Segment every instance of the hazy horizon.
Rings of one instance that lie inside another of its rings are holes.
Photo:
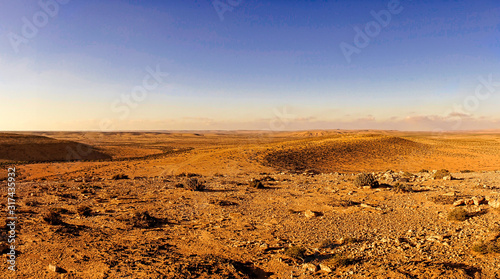
[[[0,91],[2,95],[0,131],[13,131],[244,130],[294,131],[299,130],[364,130],[437,131],[500,129],[500,2],[491,0],[485,1],[313,1],[309,2],[271,1],[123,1],[22,0],[5,2],[0,13]]]

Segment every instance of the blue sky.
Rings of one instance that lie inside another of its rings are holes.
[[[231,9],[222,13],[212,1],[93,1],[20,0],[3,2],[0,11],[0,93],[3,100],[0,104],[0,130],[40,130],[243,129],[282,130],[311,129],[385,129],[418,130],[499,129],[500,78],[500,3],[496,1],[374,1],[254,1],[222,0],[214,3]],[[343,43],[355,46],[356,28],[372,34],[368,43],[347,59],[339,46]],[[385,27],[376,20],[372,13],[391,15]],[[139,86],[146,92],[140,98],[131,98],[132,91]],[[161,80],[150,79],[148,69],[162,72]],[[35,35],[27,33],[26,21],[36,27]],[[142,82],[149,79],[150,88],[145,90]],[[480,82],[481,78],[490,81],[489,86]]]

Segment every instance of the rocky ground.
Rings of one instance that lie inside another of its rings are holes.
[[[109,178],[81,176],[68,179],[29,180],[19,182],[17,188],[18,243],[17,278],[500,278],[500,171],[446,173],[439,171],[420,172],[388,171],[372,173],[378,184],[359,179],[355,173],[322,173],[306,170],[300,173],[287,171],[279,172],[203,175],[187,174]],[[5,263],[0,267],[0,278],[13,278]],[[2,250],[6,253],[10,250],[5,245]],[[6,208],[6,199],[0,205]]]

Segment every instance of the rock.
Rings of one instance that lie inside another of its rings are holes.
[[[303,264],[302,268],[310,271],[311,272],[315,272],[319,269],[318,268],[315,264],[310,263],[307,263]]]
[[[446,175],[448,176],[444,176],[443,179],[444,180],[452,180],[453,179],[451,175]]]
[[[453,197],[457,195],[456,194],[455,192],[449,192],[442,195],[443,196],[449,196]]]
[[[324,264],[319,264],[320,270],[325,271],[323,272],[331,273],[332,271],[332,269],[328,266]]]
[[[312,218],[318,216],[318,213],[310,210],[306,210],[304,213],[305,217],[310,218]]]
[[[471,199],[467,199],[465,202],[466,205],[473,205],[474,203],[475,202]]]
[[[472,197],[472,201],[473,201],[475,205],[479,205],[484,203],[485,202],[485,198],[483,197]]]
[[[51,264],[48,265],[48,270],[54,272],[59,273],[63,270],[61,268],[55,265]]]
[[[500,198],[489,198],[488,201],[488,205],[494,208],[500,208]]]
[[[456,201],[453,203],[453,207],[454,205],[455,207],[465,205],[465,200],[461,199]]]

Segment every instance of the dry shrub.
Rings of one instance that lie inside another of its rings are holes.
[[[47,211],[49,212],[45,212],[42,217],[45,222],[51,225],[59,225],[63,224],[63,222],[60,214],[56,212],[52,211]]]
[[[457,221],[463,221],[467,220],[470,216],[469,212],[468,212],[462,208],[456,208],[449,212],[448,216],[448,220]]]
[[[125,174],[117,174],[113,176],[112,179],[114,180],[129,179],[129,176]]]
[[[360,242],[360,240],[354,237],[344,237],[346,238],[342,238],[341,241],[342,244],[351,244],[355,243]]]
[[[365,173],[361,173],[356,176],[354,180],[354,186],[359,187],[368,186],[372,188],[379,186],[379,184],[378,182],[372,174]]]
[[[397,182],[393,187],[396,192],[408,193],[409,192],[414,192],[414,190],[412,186],[405,183]]]
[[[256,179],[251,179],[249,182],[249,186],[253,188],[260,189],[264,188],[264,186],[262,182],[260,180]]]
[[[496,239],[497,240],[487,241],[488,242],[481,241],[474,244],[472,248],[473,251],[481,254],[496,253],[500,253],[500,240]]]
[[[305,257],[306,253],[306,249],[300,246],[290,246],[292,247],[287,247],[283,253],[289,257],[296,259],[302,259]]]
[[[69,210],[68,210],[64,208],[54,207],[55,208],[50,208],[49,211],[59,214],[64,214],[69,213]]]
[[[327,240],[322,241],[320,245],[320,248],[336,248],[334,247],[338,246],[338,243],[330,239],[325,239]]]
[[[184,184],[184,187],[187,189],[194,191],[202,191],[205,189],[205,185],[195,177],[189,177],[191,178],[187,178]]]
[[[131,222],[132,226],[138,228],[150,228],[155,227],[161,224],[160,219],[156,218],[152,216],[146,211],[142,212],[135,212],[135,213],[130,222]]]
[[[354,261],[353,259],[337,254],[334,255],[334,256],[330,258],[323,262],[323,264],[327,265],[329,267],[336,267],[347,266],[353,263]]]
[[[449,171],[445,169],[440,169],[442,170],[439,170],[435,173],[432,175],[433,180],[434,179],[442,179],[447,176],[451,176],[450,172]]]
[[[87,217],[92,215],[92,209],[90,207],[86,206],[82,206],[84,205],[77,207],[77,211],[78,215],[82,216]]]

